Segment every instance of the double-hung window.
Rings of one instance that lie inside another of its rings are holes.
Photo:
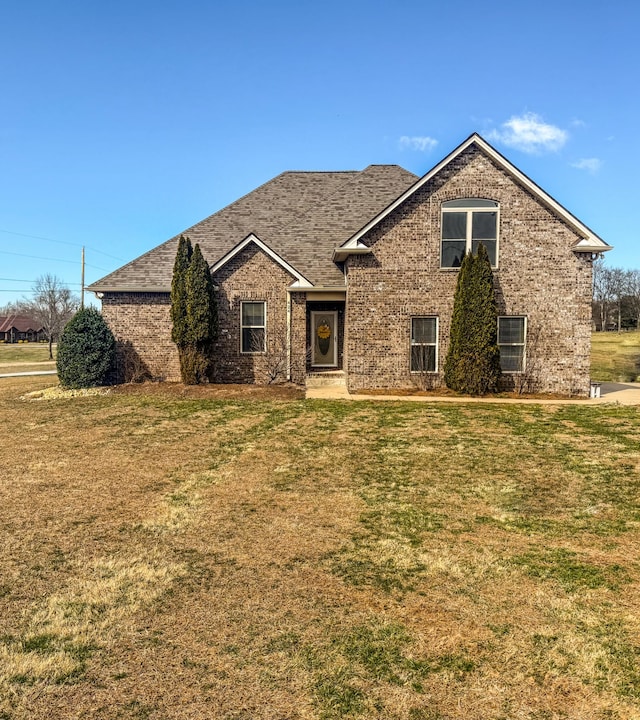
[[[498,318],[498,345],[500,352],[500,361],[502,372],[507,373],[516,373],[524,371],[526,342],[526,317],[522,316],[507,316]]]
[[[266,349],[266,303],[262,301],[258,302],[250,301],[243,301],[241,304],[241,351],[243,354],[256,353],[264,353]]]
[[[413,317],[411,320],[411,372],[437,372],[438,325],[437,317]]]
[[[455,199],[442,204],[441,268],[459,268],[466,252],[476,253],[480,242],[484,245],[487,251],[492,268],[497,266],[498,236],[498,203],[494,201],[476,198]]]

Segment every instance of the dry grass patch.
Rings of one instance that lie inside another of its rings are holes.
[[[625,720],[640,716],[639,523],[639,420],[634,408],[349,403],[306,401],[210,388],[200,394],[178,386],[142,386],[99,395],[27,403],[18,398],[46,384],[32,379],[0,386],[0,416],[23,460],[6,466],[0,480],[0,632],[4,718],[220,718],[224,720],[341,719],[427,720],[544,719]]]
[[[21,706],[21,686],[27,686],[27,695],[43,692],[47,686],[62,684],[83,674],[88,660],[95,651],[110,645],[113,637],[129,624],[133,615],[159,598],[183,571],[180,566],[170,563],[160,557],[136,557],[103,558],[89,566],[81,565],[73,569],[73,579],[67,587],[49,596],[34,608],[24,624],[19,635],[5,637],[0,649],[0,697],[6,698],[0,707],[8,715],[12,706]]]

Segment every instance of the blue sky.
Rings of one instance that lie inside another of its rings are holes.
[[[412,1],[230,2],[67,0],[61,3],[25,0],[3,6],[0,39],[0,305],[28,294],[34,279],[49,271],[79,290],[81,245],[86,245],[86,283],[90,283],[212,213],[284,170],[361,169],[372,163],[397,163],[421,176],[474,131],[479,132],[518,167],[615,248],[607,263],[630,268],[640,268],[640,246],[637,220],[640,156],[636,135],[639,115],[640,4],[623,1],[505,3]]]

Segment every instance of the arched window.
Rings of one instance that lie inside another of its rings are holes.
[[[498,245],[498,222],[499,206],[497,202],[491,200],[476,198],[465,198],[443,202],[442,207],[441,268],[455,268],[460,266],[465,253],[469,251],[476,253],[478,246],[482,241],[486,249],[492,266],[497,267]]]

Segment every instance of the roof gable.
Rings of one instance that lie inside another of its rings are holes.
[[[335,248],[333,256],[336,261],[343,261],[348,255],[366,253],[371,250],[361,242],[362,237],[411,197],[462,153],[474,145],[489,157],[499,167],[508,174],[519,184],[526,189],[539,201],[570,226],[581,238],[574,247],[574,251],[598,253],[609,251],[611,247],[558,202],[518,169],[478,134],[474,133],[395,200],[374,217],[343,244]]]
[[[303,288],[308,287],[312,287],[312,283],[308,280],[276,253],[258,238],[255,234],[251,233],[210,268],[211,273],[214,274],[223,267],[248,245],[253,243],[263,252],[287,272],[292,275],[295,279],[291,287],[298,287]]]

